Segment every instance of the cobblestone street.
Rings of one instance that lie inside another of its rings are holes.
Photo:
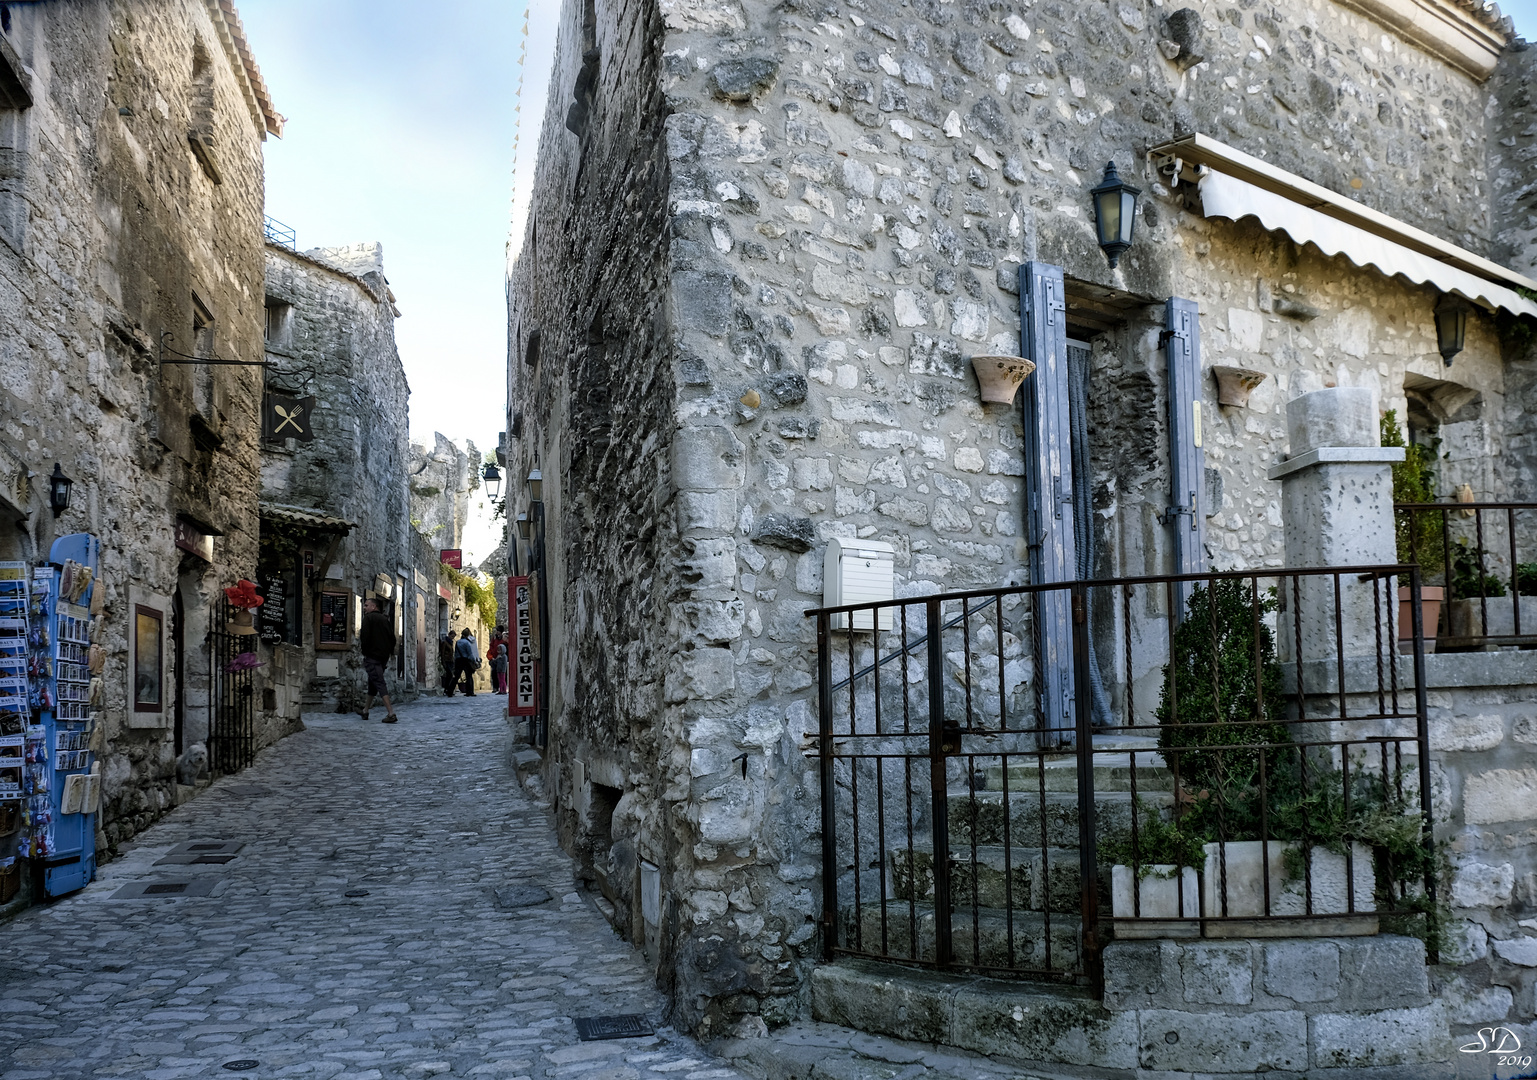
[[[542,810],[521,793],[505,765],[508,725],[498,713],[504,699],[484,695],[475,700],[430,698],[401,709],[401,723],[391,727],[349,715],[306,714],[307,729],[264,752],[250,769],[222,780],[140,836],[83,892],[0,925],[5,952],[20,962],[0,969],[0,1079],[15,1080],[208,1077],[226,1075],[225,1063],[255,1060],[254,1077],[582,1076],[583,1080],[721,1080],[736,1076],[689,1039],[663,1029],[653,1038],[580,1043],[572,1018],[642,1012],[659,1021],[665,1005],[642,961],[578,891]],[[244,845],[226,865],[159,865],[176,846],[195,841],[235,841]],[[212,883],[210,895],[113,899],[125,885],[151,881]],[[524,907],[529,886],[547,891],[549,899]]]

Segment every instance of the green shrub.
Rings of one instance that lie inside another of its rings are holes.
[[[1472,547],[1464,540],[1459,540],[1452,552],[1452,578],[1450,583],[1452,599],[1476,599],[1482,596],[1493,597],[1506,596],[1507,590],[1504,581],[1495,575],[1487,573],[1481,553]]]
[[[1382,415],[1380,423],[1380,442],[1385,447],[1402,447],[1405,451],[1405,460],[1391,465],[1394,504],[1435,502],[1434,454],[1428,448],[1407,443],[1398,423],[1396,410],[1388,410]],[[1400,564],[1418,562],[1429,581],[1434,574],[1444,577],[1445,551],[1441,511],[1425,510],[1416,512],[1395,513],[1395,532],[1397,559]]]

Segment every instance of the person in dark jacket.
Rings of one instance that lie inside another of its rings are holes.
[[[470,629],[467,627],[462,630],[461,635],[455,646],[455,668],[456,676],[463,676],[463,692],[465,696],[475,696],[474,677],[481,663],[477,644]]]
[[[451,629],[441,631],[438,646],[438,656],[440,668],[440,685],[445,696],[449,697],[453,696],[456,677],[455,669],[454,640]]]
[[[367,677],[367,699],[359,714],[367,720],[375,696],[381,696],[387,710],[383,723],[395,723],[398,719],[387,691],[384,674],[385,666],[395,650],[396,636],[390,620],[382,611],[382,606],[376,598],[369,597],[365,602],[365,611],[359,633],[360,648]]]

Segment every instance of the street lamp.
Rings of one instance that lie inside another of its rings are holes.
[[[498,497],[501,483],[501,475],[495,464],[488,463],[485,467],[482,477],[489,497],[494,500]]]
[[[1110,268],[1116,268],[1120,255],[1132,245],[1136,206],[1141,190],[1125,183],[1120,179],[1113,161],[1107,164],[1102,182],[1089,193],[1093,196],[1098,242],[1106,254]]]
[[[1470,306],[1459,297],[1449,293],[1444,294],[1434,310],[1438,349],[1446,367],[1451,365],[1453,357],[1462,351],[1465,345],[1466,329]]]
[[[527,479],[532,503],[540,503],[542,499],[542,473],[536,465],[529,473]]]
[[[55,518],[68,509],[71,497],[73,483],[72,479],[63,474],[60,464],[56,462],[50,478],[50,505]]]
[[[519,539],[525,542],[529,541],[530,533],[530,528],[529,515],[525,512],[519,512],[516,517],[516,526]]]

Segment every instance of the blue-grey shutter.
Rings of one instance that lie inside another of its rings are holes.
[[[1072,507],[1072,470],[1064,281],[1062,267],[1030,261],[1022,266],[1020,280],[1022,350],[1036,366],[1022,388],[1031,583],[1052,583],[1074,581],[1076,554]],[[1035,608],[1036,632],[1039,636],[1041,722],[1047,741],[1070,745],[1075,726],[1070,592],[1063,590],[1040,595]]]
[[[1168,516],[1173,540],[1174,568],[1175,573],[1199,573],[1206,569],[1204,541],[1204,454],[1202,442],[1200,334],[1197,303],[1173,296],[1166,302],[1166,346],[1171,464],[1171,504]],[[1179,609],[1172,614],[1177,623],[1185,616],[1188,598],[1195,586],[1187,582],[1176,589]]]

